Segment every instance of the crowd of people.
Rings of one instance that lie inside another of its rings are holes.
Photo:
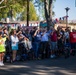
[[[76,30],[74,29],[71,31],[67,28],[64,30],[60,27],[57,28],[57,31],[54,27],[50,27],[50,30],[47,30],[47,28],[43,28],[33,27],[31,29],[24,27],[23,28],[19,27],[16,29],[11,29],[11,31],[9,31],[7,27],[0,27],[0,66],[3,66],[4,65],[3,61],[4,62],[8,60],[12,63],[18,60],[34,59],[38,59],[53,58],[59,57],[65,53],[64,50],[65,52],[65,47],[68,45],[69,53],[70,51],[69,55],[70,55],[72,51],[76,49]]]

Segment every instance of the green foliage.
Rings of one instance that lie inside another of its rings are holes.
[[[44,11],[46,10],[44,9],[44,0],[36,0],[35,4],[37,5],[36,7],[39,7],[39,11],[40,11],[41,15],[45,21],[45,12]],[[55,12],[52,10],[52,16],[55,16]],[[56,0],[53,0],[53,5],[52,8],[54,8],[54,3]],[[48,0],[48,4],[49,4],[49,0]],[[49,6],[49,5],[48,5]]]
[[[36,11],[33,4],[30,2],[30,11],[29,9],[30,13],[29,11],[30,15],[29,13],[30,19],[30,21],[35,20],[37,20],[37,16]]]
[[[21,5],[19,4],[21,3],[16,2],[19,0],[5,0],[0,6],[0,7],[5,6],[7,6],[5,8],[1,8],[0,10],[2,14],[2,16],[0,16],[0,18],[4,18],[9,17],[12,15],[12,16],[16,17],[16,14],[21,12],[22,10],[23,12],[23,9]],[[12,12],[12,13],[11,14],[11,12]]]
[[[26,11],[27,7],[27,0],[4,0],[4,3],[3,1],[1,5],[0,3],[0,7],[5,6],[7,6],[0,9],[0,19],[3,18],[11,17],[9,18],[13,17],[16,18],[17,16],[17,14],[21,14],[21,16],[22,20],[26,20],[26,15],[27,9]],[[37,20],[37,17],[35,9],[32,3],[30,2],[31,5],[30,10],[30,14],[29,12],[30,16],[30,20]],[[34,0],[29,0],[32,1]],[[35,16],[36,16],[36,17],[35,18]]]
[[[38,20],[38,16],[37,16],[35,8],[32,2],[30,2],[29,8],[30,6],[29,11],[29,20],[31,21],[35,20],[34,21]],[[22,15],[21,20],[26,20],[27,16],[27,9],[25,8],[26,9],[22,12],[21,17]]]

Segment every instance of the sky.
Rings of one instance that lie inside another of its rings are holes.
[[[56,0],[56,2],[54,2],[54,6],[53,10],[55,13],[55,17],[53,18],[58,18],[59,19],[61,17],[65,16],[66,14],[65,8],[68,7],[71,9],[68,11],[68,14],[69,18],[67,19],[72,20],[76,20],[76,13],[75,0]]]

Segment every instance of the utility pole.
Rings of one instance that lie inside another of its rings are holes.
[[[29,0],[27,0],[27,26],[29,26]]]

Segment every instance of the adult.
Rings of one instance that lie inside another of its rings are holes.
[[[55,52],[57,48],[57,33],[55,29],[53,28],[52,32],[51,33],[51,58],[54,58],[55,56]]]
[[[49,34],[46,29],[43,29],[41,33],[41,45],[40,43],[41,47],[41,51],[42,59],[47,58],[48,58],[49,54]]]
[[[41,38],[40,31],[41,30],[37,29],[34,34],[33,37],[34,38],[33,43],[33,47],[36,60],[37,59],[39,59],[39,49]]]
[[[12,53],[12,61],[13,63],[16,59],[16,56],[18,48],[18,44],[19,40],[17,36],[16,30],[14,30],[16,29],[12,30],[12,35],[10,36],[11,40]]]
[[[71,49],[74,50],[75,50],[76,44],[76,32],[74,28],[71,33],[70,31],[70,37]]]

